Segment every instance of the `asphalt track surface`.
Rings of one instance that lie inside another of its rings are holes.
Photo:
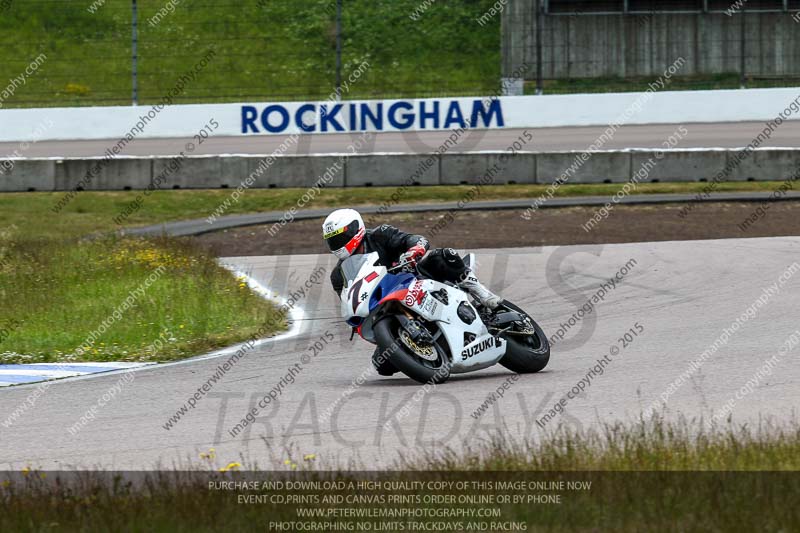
[[[347,398],[341,395],[368,366],[372,347],[359,339],[350,344],[348,329],[341,323],[336,302],[327,282],[313,286],[299,302],[305,313],[296,336],[258,346],[237,362],[169,431],[163,425],[209,378],[227,357],[202,359],[143,369],[74,436],[67,429],[122,379],[119,373],[54,382],[10,428],[0,418],[0,457],[4,467],[153,469],[207,463],[197,455],[214,446],[219,464],[240,460],[263,469],[284,469],[283,460],[314,452],[320,464],[348,466],[387,467],[401,454],[481,443],[501,427],[511,436],[536,438],[542,433],[534,420],[572,388],[615,346],[620,350],[583,395],[569,401],[563,414],[552,422],[579,429],[617,420],[632,420],[661,396],[681,374],[761,297],[766,301],[697,369],[669,396],[665,412],[668,417],[709,415],[729,401],[798,328],[797,303],[800,298],[800,271],[786,276],[786,269],[800,257],[800,237],[529,248],[478,251],[480,277],[490,286],[532,313],[550,336],[627,263],[629,272],[554,348],[550,365],[541,373],[523,376],[477,421],[470,414],[513,374],[498,366],[453,378],[414,401],[420,386],[401,375],[387,378],[372,375]],[[733,402],[734,421],[790,420],[800,397],[800,365],[795,364],[798,347],[774,360],[776,366],[752,391]],[[316,268],[333,266],[331,256],[299,255],[295,256],[230,258],[226,260],[281,294],[297,293]],[[255,423],[233,438],[228,431],[298,363],[302,369],[280,395],[257,416]],[[4,418],[36,389],[29,385],[0,390],[0,410]],[[637,323],[645,330],[623,349],[618,340]],[[332,339],[315,357],[308,348],[326,335]],[[329,419],[323,416],[327,408],[338,405]],[[769,298],[763,290],[775,284]],[[409,413],[395,417],[407,405]]]
[[[686,124],[688,134],[675,146],[665,146],[671,148],[707,148],[712,147],[731,148],[747,146],[764,128],[763,122],[742,122],[738,123],[704,123]],[[606,126],[586,127],[529,128],[534,140],[525,146],[525,150],[542,151],[585,150],[602,134]],[[430,131],[426,132],[377,133],[359,153],[386,152],[418,153],[435,151],[450,135],[451,131]],[[240,137],[212,137],[195,148],[193,155],[216,154],[270,154],[287,138],[281,135]],[[602,149],[649,148],[665,148],[664,142],[676,132],[677,124],[659,124],[655,125],[630,125],[621,127]],[[31,144],[24,151],[24,157],[77,157],[100,156],[108,149],[117,143],[117,139],[82,141],[42,141]],[[504,150],[520,137],[523,129],[505,129],[501,130],[474,130],[462,136],[456,146],[450,148],[449,152],[492,150]],[[303,136],[286,154],[350,153],[349,145],[362,133],[346,134],[323,134]],[[120,155],[174,155],[180,153],[191,139],[138,139],[126,146]],[[800,147],[800,121],[786,121],[761,146],[768,147]],[[11,154],[20,148],[20,143],[0,143],[0,155]]]

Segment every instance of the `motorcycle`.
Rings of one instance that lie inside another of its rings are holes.
[[[499,363],[513,372],[522,373],[538,372],[547,365],[550,355],[549,341],[540,326],[524,311],[505,299],[497,309],[491,310],[481,305],[456,285],[427,278],[413,263],[400,264],[389,268],[378,264],[378,252],[349,256],[341,265],[345,284],[341,299],[341,313],[353,330],[351,341],[356,332],[365,340],[378,346],[378,350],[401,372],[420,383],[443,383],[453,374],[477,371]],[[470,269],[475,261],[474,253],[463,258]]]

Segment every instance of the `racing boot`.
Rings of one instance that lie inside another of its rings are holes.
[[[493,293],[478,280],[473,270],[469,269],[464,274],[461,281],[456,285],[460,288],[468,292],[484,306],[490,309],[494,310],[500,305],[502,298]]]

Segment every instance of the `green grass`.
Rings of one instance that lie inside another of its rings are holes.
[[[301,457],[275,467],[277,471],[217,472],[215,466],[227,465],[230,458],[211,458],[191,471],[116,474],[25,471],[0,484],[0,529],[8,531],[233,531],[268,530],[268,522],[297,520],[320,524],[320,520],[298,518],[297,507],[313,508],[500,509],[502,516],[497,522],[518,521],[527,523],[528,531],[793,531],[800,519],[796,496],[800,488],[800,429],[796,424],[785,427],[735,427],[704,429],[701,422],[655,420],[628,425],[606,425],[603,429],[581,433],[558,430],[539,442],[515,445],[501,439],[485,444],[482,449],[405,462],[405,470],[380,473],[322,469]],[[513,480],[531,482],[575,481],[592,484],[583,490],[505,489],[478,488],[411,491],[348,488],[291,490],[209,490],[209,481],[366,481],[444,481],[493,482]],[[262,502],[254,504],[238,503],[237,495],[382,495],[415,494],[428,495],[521,495],[524,501],[483,504],[460,502],[347,504]],[[491,522],[488,518],[423,518],[416,521],[457,523],[440,531],[468,531],[467,522]],[[530,495],[561,495],[561,504],[530,503],[524,500]],[[365,519],[339,518],[349,524]]]
[[[260,99],[326,99],[335,87],[335,0],[315,0],[239,2],[182,1],[154,27],[147,23],[167,2],[139,2],[139,81],[140,103],[155,103],[173,87],[180,76],[193,68],[208,49],[217,53],[178,99],[176,103],[238,101]],[[370,65],[345,97],[352,98],[471,94],[484,94],[500,88],[500,16],[481,28],[475,21],[495,0],[434,3],[417,22],[408,17],[420,4],[419,0],[346,0],[343,12],[343,80],[365,61]],[[64,105],[129,104],[131,100],[131,0],[108,0],[93,14],[86,9],[92,2],[54,2],[50,0],[13,0],[8,10],[0,13],[0,81],[16,77],[39,52],[47,55],[46,63],[4,103],[6,107]]]
[[[103,192],[79,192],[62,212],[56,215],[42,216],[65,194],[60,192],[7,193],[0,196],[0,229],[15,223],[22,232],[57,238],[68,236],[80,236],[99,231],[115,231],[117,227],[112,220],[141,193],[134,191]],[[403,188],[396,203],[391,198],[400,190],[395,187],[330,188],[315,197],[304,208],[313,208],[392,204],[459,201],[470,190],[469,186],[421,186]],[[183,190],[155,191],[143,201],[142,207],[126,220],[128,226],[138,226],[178,220],[208,217],[231,194],[231,190]],[[295,206],[306,189],[249,189],[241,196],[239,202],[232,205],[225,215],[285,210]],[[476,200],[537,198],[545,192],[547,185],[496,185],[482,187]],[[702,191],[709,184],[701,182],[684,182],[680,183],[640,183],[631,194],[694,193]],[[555,197],[566,197],[592,195],[610,196],[618,192],[622,184],[564,184],[556,192]],[[715,190],[720,192],[749,191],[774,191],[782,182],[723,182],[718,184]]]
[[[0,324],[8,324],[7,333],[0,343],[0,364],[17,363],[88,361],[165,361],[194,355],[248,338],[260,329],[270,334],[285,328],[285,318],[273,305],[254,293],[229,271],[219,266],[214,258],[184,242],[173,239],[121,239],[113,237],[87,241],[23,238],[18,234],[6,234],[0,245]]]

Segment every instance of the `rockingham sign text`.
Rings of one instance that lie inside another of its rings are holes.
[[[430,130],[460,128],[501,128],[505,126],[502,101],[498,99],[456,99],[399,100],[331,103],[280,103],[261,105],[241,105],[241,134],[313,133],[379,131]]]

